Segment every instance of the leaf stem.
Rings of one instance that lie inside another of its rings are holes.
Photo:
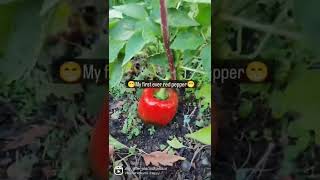
[[[205,72],[197,70],[198,69],[193,69],[188,67],[182,66],[181,67],[181,68],[186,70],[198,73],[203,74],[205,74]]]

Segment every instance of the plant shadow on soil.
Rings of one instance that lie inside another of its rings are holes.
[[[130,139],[128,139],[127,135],[121,132],[123,126],[125,121],[123,117],[111,120],[112,109],[110,112],[109,117],[110,120],[109,125],[109,133],[120,142],[130,147],[134,146],[145,151],[147,154],[156,151],[160,151],[160,145],[168,145],[166,141],[172,139],[173,136],[178,137],[183,137],[189,133],[188,127],[184,125],[184,118],[183,114],[187,111],[190,100],[179,99],[179,107],[176,116],[170,124],[164,127],[154,127],[155,131],[153,135],[150,135],[149,129],[152,125],[144,125],[139,135]],[[206,147],[198,153],[191,166],[190,162],[194,155],[195,150],[188,148],[183,148],[176,150],[176,154],[185,158],[187,160],[174,163],[172,167],[167,166],[165,171],[161,171],[158,175],[144,175],[140,178],[138,174],[139,179],[149,179],[147,180],[157,179],[211,179],[211,147]],[[137,167],[143,168],[146,167],[142,157],[132,156],[127,160],[132,168]],[[191,118],[191,120],[189,124],[191,129],[194,131],[198,129],[191,121],[196,121]],[[111,106],[116,103],[113,97],[110,95],[109,101]],[[131,103],[123,99],[127,103]],[[129,174],[127,178],[131,178]],[[153,167],[150,164],[149,167]]]

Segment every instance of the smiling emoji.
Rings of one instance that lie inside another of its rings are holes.
[[[135,86],[135,82],[133,81],[128,81],[128,87],[130,88],[134,88]]]
[[[266,65],[266,64],[263,63],[258,61],[254,61],[254,62],[249,63],[246,69],[246,74],[249,80],[251,80],[253,82],[263,82],[267,77],[268,73],[268,69]]]
[[[66,82],[71,83],[78,81],[80,79],[82,71],[80,66],[79,64],[75,62],[69,61],[70,62],[66,62],[61,65],[59,70],[60,76],[61,79]]]
[[[191,81],[191,80],[187,82],[188,89],[189,88],[193,88],[195,85],[194,81]]]

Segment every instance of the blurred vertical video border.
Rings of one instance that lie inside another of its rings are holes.
[[[115,179],[119,178],[132,179],[211,179],[211,76],[211,0],[196,1],[181,0],[128,0],[120,1],[114,0],[109,2],[109,127],[109,144],[111,148],[109,167],[109,179]],[[174,79],[179,80],[196,82],[195,88],[167,89],[168,97],[161,100],[154,97],[162,89],[142,88],[137,88],[134,82],[149,81],[155,82]],[[167,29],[170,37],[168,44],[166,42],[163,29]],[[174,63],[170,62],[170,51],[173,55]],[[166,14],[168,26],[165,25],[164,14]],[[166,2],[166,7],[160,6],[161,2]],[[167,9],[167,14],[160,10]],[[151,107],[155,103],[156,108]],[[157,106],[163,103],[162,107]],[[167,107],[167,111],[162,110]]]
[[[319,161],[320,157],[319,104],[320,97],[319,93],[320,71],[319,67],[320,57],[318,44],[320,19],[318,13],[319,1],[310,1],[292,0],[284,1],[280,0],[260,1],[244,0],[238,1],[224,0],[214,3],[214,23],[213,28],[215,40],[213,59],[227,59],[268,60],[272,61],[272,80],[264,83],[257,83],[233,82],[221,84],[214,84],[214,103],[217,108],[218,133],[215,138],[218,142],[214,159],[213,178],[218,179],[319,179],[320,169]]]
[[[18,180],[33,179],[95,179],[99,170],[92,168],[92,160],[88,150],[95,145],[89,145],[91,133],[94,129],[98,115],[102,109],[103,99],[105,92],[105,87],[92,83],[55,83],[50,68],[53,63],[62,59],[107,59],[108,43],[106,31],[107,11],[107,2],[99,0],[84,1],[80,0],[55,0],[51,1],[43,0],[13,0],[13,1],[0,1],[0,132],[0,179],[14,179]],[[102,137],[104,141],[106,146],[106,137]]]

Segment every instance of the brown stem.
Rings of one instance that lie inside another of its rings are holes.
[[[174,60],[173,57],[172,52],[170,49],[169,35],[168,26],[167,15],[166,0],[160,0],[160,9],[161,23],[163,39],[164,45],[166,52],[168,60],[170,70],[171,78],[172,80],[176,80],[176,72],[174,64]]]

